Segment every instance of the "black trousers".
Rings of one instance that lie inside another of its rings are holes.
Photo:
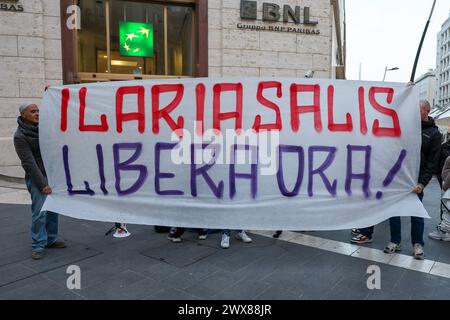
[[[177,227],[175,232],[174,235],[178,237],[183,235],[186,230],[186,228],[183,228]],[[197,230],[199,234],[205,234],[207,233],[207,229],[194,229]]]

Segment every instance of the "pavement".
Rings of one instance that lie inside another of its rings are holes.
[[[350,245],[350,230],[319,232],[284,232],[279,240],[272,238],[272,232],[251,231],[252,243],[246,244],[232,238],[230,249],[220,249],[220,232],[210,233],[206,241],[198,241],[194,232],[186,232],[181,243],[172,243],[167,240],[167,234],[155,233],[153,226],[139,225],[128,225],[131,237],[119,239],[104,234],[113,226],[109,223],[81,220],[60,216],[60,236],[69,246],[64,249],[47,249],[45,259],[36,261],[31,259],[30,220],[29,196],[22,183],[0,178],[0,299],[45,299],[84,300],[111,299],[190,300],[284,300],[323,299],[399,299],[403,300],[450,299],[450,244],[425,238],[425,261],[413,260],[411,255],[409,218],[402,218],[403,228],[403,250],[400,254],[386,255],[381,251],[389,240],[389,227],[386,221],[375,227],[374,243],[359,246]],[[431,231],[439,221],[439,203],[440,193],[438,183],[434,179],[425,191],[424,204],[433,219],[426,220],[425,234]],[[368,290],[368,266],[379,266],[381,283],[381,289]],[[70,280],[69,266],[78,266],[81,273],[81,289],[69,289],[67,285]]]

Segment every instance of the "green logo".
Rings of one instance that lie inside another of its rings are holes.
[[[153,47],[153,28],[152,24],[129,22],[120,22],[120,54],[123,56],[152,57],[154,56]]]

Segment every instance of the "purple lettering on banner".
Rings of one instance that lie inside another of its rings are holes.
[[[67,187],[68,187],[67,191],[70,196],[77,195],[81,195],[86,194],[91,196],[95,195],[95,193],[90,187],[88,182],[84,180],[85,190],[73,190],[73,186],[71,180],[71,176],[69,167],[68,154],[68,146],[64,145],[62,149],[63,155],[63,161]]]
[[[392,168],[390,170],[385,178],[383,182],[383,187],[385,187],[389,185],[393,180],[393,179],[397,173],[398,173],[401,168],[401,166],[407,154],[407,151],[404,149],[403,148],[396,162]]]
[[[350,196],[352,195],[351,186],[353,179],[358,179],[363,181],[362,189],[366,199],[370,196],[369,184],[371,176],[370,175],[370,166],[371,150],[372,150],[371,146],[365,146],[347,145],[347,166],[345,186],[346,193]],[[359,174],[354,174],[352,169],[353,161],[353,152],[365,152],[365,159],[364,172]]]
[[[147,167],[143,165],[131,164],[138,159],[142,152],[142,143],[118,143],[113,145],[114,167],[115,174],[116,180],[115,185],[117,192],[119,196],[128,195],[137,192],[142,186],[144,184],[148,174]],[[139,176],[135,183],[129,188],[125,190],[121,190],[121,171],[139,171]],[[120,150],[134,150],[134,154],[130,158],[124,162],[120,162]]]
[[[308,150],[308,162],[309,166],[308,171],[308,194],[311,198],[313,195],[313,176],[317,174],[321,176],[323,183],[324,181],[325,186],[328,191],[332,196],[336,196],[337,192],[337,180],[334,180],[331,184],[324,172],[332,163],[335,157],[337,151],[337,147],[317,146],[311,146]],[[323,163],[321,164],[319,168],[313,170],[314,158],[314,152],[326,152],[328,153],[327,157]]]
[[[215,196],[219,199],[223,199],[224,182],[221,180],[216,187],[214,182],[208,174],[207,171],[216,164],[215,162],[220,152],[220,145],[216,144],[191,144],[191,175],[190,179],[191,191],[192,196],[197,197],[197,176],[202,175],[205,181]],[[195,160],[195,153],[197,149],[202,149],[202,151],[208,148],[208,147],[212,147],[212,157],[211,162],[201,167],[197,168]]]
[[[278,167],[277,176],[278,186],[282,194],[287,197],[293,197],[298,195],[303,179],[304,165],[304,153],[303,148],[299,146],[289,145],[279,145],[278,152]],[[298,166],[297,177],[295,185],[292,191],[288,191],[285,184],[284,180],[283,171],[283,167],[282,154],[285,153],[297,153],[298,157]]]
[[[103,150],[101,144],[97,144],[96,146],[97,156],[99,168],[100,183],[100,187],[103,192],[104,196],[105,195],[109,194],[105,186],[105,182],[104,165]]]
[[[232,147],[232,156],[230,166],[230,173],[229,177],[230,189],[230,198],[233,199],[236,193],[236,178],[243,179],[251,179],[251,195],[254,200],[256,198],[257,190],[257,179],[258,167],[257,163],[258,151],[258,146],[242,145],[238,145],[234,144]],[[235,165],[236,165],[236,150],[243,150],[248,151],[250,150],[252,155],[251,159],[251,174],[236,173]]]
[[[184,195],[184,192],[180,190],[166,190],[162,191],[160,184],[160,179],[165,179],[174,178],[176,174],[160,172],[160,158],[161,150],[172,150],[178,143],[156,143],[155,148],[155,192],[159,195]]]

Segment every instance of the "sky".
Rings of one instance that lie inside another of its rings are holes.
[[[358,80],[361,63],[361,80],[382,81],[385,68],[399,67],[399,70],[386,72],[386,81],[393,82],[409,82],[416,54],[425,25],[430,13],[433,0],[346,0],[347,48],[347,68],[346,75],[348,80]],[[436,62],[437,35],[450,13],[450,0],[437,0],[436,4],[422,49],[416,72],[416,78],[425,73],[430,69],[435,69]]]

